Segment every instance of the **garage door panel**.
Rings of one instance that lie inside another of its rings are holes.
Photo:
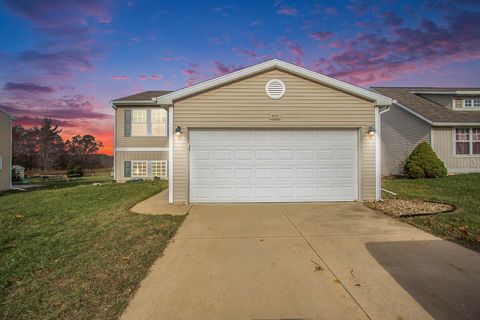
[[[195,202],[284,202],[307,201],[348,201],[357,199],[357,139],[356,130],[222,130],[217,129],[207,130],[194,130],[190,131],[190,201]]]

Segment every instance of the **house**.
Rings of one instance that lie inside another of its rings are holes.
[[[480,88],[428,88],[420,87],[398,88],[375,87],[371,89],[396,100],[388,112],[383,113],[381,117],[382,157],[382,172],[383,176],[402,174],[404,162],[413,149],[421,142],[425,141],[429,143],[440,159],[444,162],[449,174],[476,172],[480,172]]]
[[[169,178],[169,203],[237,202],[298,202],[371,200],[380,198],[380,135],[374,132],[381,112],[393,103],[390,98],[286,62],[274,59],[175,91],[149,91],[113,100],[112,105],[115,111],[115,151],[114,178],[118,181],[158,176]]]
[[[10,189],[12,184],[11,174],[12,160],[12,123],[13,117],[8,114],[7,112],[0,108],[0,191],[2,191]]]

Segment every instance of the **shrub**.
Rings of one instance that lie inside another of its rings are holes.
[[[82,177],[84,174],[83,168],[81,166],[70,163],[67,168],[67,176],[75,176]]]
[[[447,174],[447,170],[444,164],[438,157],[431,147],[427,142],[422,142],[415,148],[407,159],[404,166],[404,172],[408,177],[413,179],[445,177]]]

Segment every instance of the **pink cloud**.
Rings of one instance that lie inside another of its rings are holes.
[[[303,65],[302,59],[304,55],[304,51],[302,47],[297,43],[293,41],[288,39],[284,39],[283,42],[287,47],[289,51],[295,58],[295,63],[299,65]]]
[[[129,80],[129,77],[125,75],[115,75],[110,78],[113,80]]]
[[[139,75],[139,80],[143,80],[142,81],[147,79],[147,76],[145,75],[141,75],[140,77]]]
[[[279,8],[278,8],[276,12],[279,14],[283,15],[292,16],[297,16],[299,13],[297,9],[293,7],[283,6]]]
[[[181,73],[188,77],[187,78],[186,85],[188,86],[198,82],[200,76],[199,67],[197,64],[191,63],[190,63],[188,68],[182,70]]]
[[[151,76],[150,74],[150,79],[153,80],[161,80],[162,78],[162,76],[161,75],[153,74]]]
[[[325,9],[325,13],[329,15],[334,15],[338,13],[337,9],[336,9],[333,7],[328,7]]]
[[[405,73],[411,73],[441,67],[454,61],[468,61],[480,59],[480,28],[472,28],[465,24],[465,21],[475,21],[480,20],[480,12],[460,11],[445,18],[448,24],[440,25],[425,19],[415,27],[400,27],[401,20],[388,15],[388,19],[392,23],[393,31],[388,37],[384,37],[373,29],[370,33],[365,32],[357,36],[334,44],[339,50],[328,57],[318,59],[314,65],[319,72],[326,72],[335,77],[359,84],[365,84],[383,80],[394,79]]]
[[[312,32],[309,34],[311,38],[316,39],[314,40],[322,41],[330,38],[333,36],[333,32],[323,31],[319,32]]]

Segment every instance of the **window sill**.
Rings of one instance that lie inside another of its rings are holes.
[[[453,157],[456,158],[480,158],[480,154],[454,154]]]

